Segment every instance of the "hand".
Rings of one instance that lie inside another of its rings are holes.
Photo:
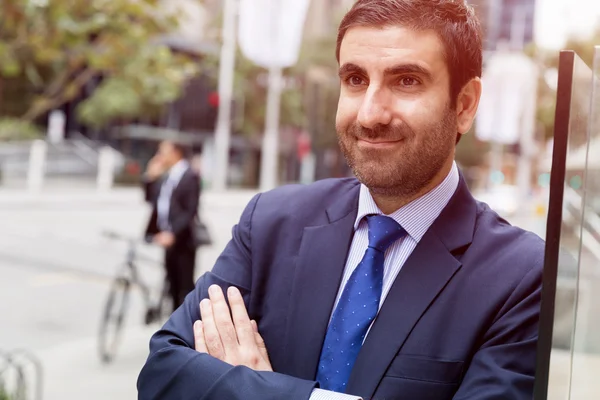
[[[168,248],[172,246],[175,242],[175,237],[173,233],[172,232],[168,232],[164,231],[166,232],[161,232],[157,234],[153,237],[153,242],[165,248]]]
[[[199,352],[207,353],[220,360],[235,366],[242,365],[258,371],[273,371],[263,339],[259,333],[256,321],[251,321],[247,313],[243,299],[238,289],[234,287],[228,288],[228,297],[231,308],[231,314],[221,289],[218,285],[212,285],[209,289],[209,299],[204,299],[200,304],[201,321],[196,321],[194,325],[195,349]]]
[[[159,178],[166,170],[166,166],[163,160],[156,154],[148,163],[145,173],[146,177],[151,180],[155,180]]]

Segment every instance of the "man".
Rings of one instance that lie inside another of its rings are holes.
[[[151,340],[150,356],[138,379],[139,399],[359,399],[532,399],[544,244],[537,236],[511,226],[483,204],[474,200],[454,162],[456,138],[470,130],[481,94],[482,47],[480,26],[471,8],[457,0],[358,0],[340,24],[337,53],[341,86],[336,125],[340,146],[358,179],[330,179],[306,186],[286,186],[256,196],[245,209],[231,239],[211,272],[201,277],[183,305]]]
[[[155,243],[165,248],[165,267],[170,285],[169,289],[174,309],[178,308],[183,302],[187,294],[194,289],[194,273],[196,250],[194,235],[194,224],[197,217],[200,192],[200,183],[198,175],[190,168],[190,164],[186,159],[186,150],[184,146],[171,141],[163,141],[159,146],[158,152],[148,165],[144,180],[145,198],[154,207],[146,229],[146,237]]]

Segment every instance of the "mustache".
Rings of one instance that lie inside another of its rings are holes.
[[[396,141],[414,136],[414,131],[406,125],[378,125],[372,129],[366,128],[357,123],[355,123],[347,129],[347,133],[359,139],[376,140],[374,139],[389,141]]]

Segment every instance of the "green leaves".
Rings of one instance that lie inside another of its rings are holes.
[[[156,39],[177,30],[178,24],[174,15],[164,12],[161,3],[156,0],[19,0],[4,0],[0,18],[0,78],[22,77],[43,92],[42,96],[31,104],[24,117],[30,120],[76,97],[87,83],[97,75],[109,78],[83,105],[78,114],[83,120],[99,125],[122,116],[133,117],[144,113],[147,105],[153,107],[172,101],[178,96],[182,83],[198,71],[198,67],[187,57],[173,53],[169,48],[156,44]],[[93,116],[92,106],[99,114]]]
[[[96,89],[95,94],[80,105],[77,111],[79,119],[84,123],[93,126],[101,126],[106,120],[119,117],[124,118],[131,118],[136,116],[142,107],[142,101],[135,89],[133,82],[119,78],[112,78],[107,80]]]
[[[37,139],[42,137],[42,132],[33,124],[14,118],[0,118],[0,141],[30,140]],[[2,389],[0,385],[0,393],[2,393]],[[2,399],[1,394],[0,399]]]

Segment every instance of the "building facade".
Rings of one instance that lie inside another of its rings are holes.
[[[485,40],[484,49],[488,52],[496,50],[501,42],[510,43],[511,47],[518,50],[522,49],[534,40],[534,24],[536,0],[467,0],[474,8],[481,21],[485,35]]]

